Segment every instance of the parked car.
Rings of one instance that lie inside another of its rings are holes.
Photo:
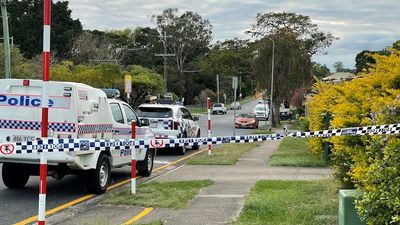
[[[289,108],[282,108],[281,106],[280,111],[280,120],[289,120],[293,119],[294,116],[292,112]]]
[[[140,119],[149,118],[150,126],[156,138],[162,139],[179,138],[189,138],[200,137],[200,127],[197,122],[199,118],[195,116],[193,117],[186,107],[181,105],[161,104],[143,104],[138,107],[137,112]],[[186,151],[186,147],[179,147],[174,149],[179,155],[184,155]],[[197,149],[200,147],[196,145],[191,148],[193,149]]]
[[[242,109],[241,104],[238,102],[232,102],[231,105],[231,110],[235,110],[234,109],[238,110]]]
[[[256,116],[259,120],[267,120],[269,116],[269,106],[266,104],[257,104],[254,109],[254,111],[253,111]]]
[[[212,114],[225,114],[227,113],[225,105],[222,103],[215,103],[213,106],[212,110]]]
[[[259,121],[255,114],[253,113],[243,113],[236,117],[235,122],[235,127],[238,128],[251,128],[255,129],[258,128],[259,122]]]
[[[138,124],[137,131],[137,138],[155,138],[148,126],[148,121],[140,121],[134,111],[127,103],[114,99],[109,99],[103,91],[81,83],[49,81],[49,97],[48,101],[49,107],[49,138],[92,139],[131,139],[131,121],[136,120]],[[41,118],[42,92],[43,80],[0,79],[0,106],[2,106],[0,132],[0,143],[32,141],[41,137]],[[69,151],[48,153],[48,174],[58,179],[70,174],[79,174],[84,176],[88,191],[98,194],[105,192],[111,180],[111,169],[131,164],[131,151],[127,151],[123,148],[114,149],[105,151],[67,152]],[[34,152],[29,154],[7,155],[0,154],[0,163],[3,163],[2,170],[2,178],[4,185],[10,188],[21,188],[25,186],[30,176],[38,176],[39,153]],[[147,149],[143,148],[136,152],[138,175],[143,176],[149,176],[152,172],[155,149]],[[118,93],[110,90],[109,93]]]

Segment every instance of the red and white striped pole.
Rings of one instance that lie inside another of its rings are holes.
[[[208,137],[211,138],[211,102],[209,96],[207,99],[207,104],[208,120]],[[212,147],[211,148],[211,144],[212,143],[208,144],[208,155],[211,155],[211,151]]]
[[[40,176],[39,195],[39,200],[38,219],[38,225],[45,225],[45,221],[46,201],[46,190],[47,170],[47,158],[46,153],[40,153]]]
[[[43,35],[43,66],[42,70],[43,74],[42,97],[42,112],[41,135],[42,138],[48,138],[48,112],[49,92],[48,83],[50,76],[50,35],[51,13],[51,0],[44,0]],[[46,191],[47,169],[47,157],[46,153],[41,152],[40,155],[40,175],[39,198],[38,221],[38,225],[45,225],[46,198]]]
[[[136,149],[134,148],[132,148],[131,157],[131,194],[136,194]],[[131,126],[131,135],[132,139],[135,139],[136,137],[136,127],[137,123],[136,121],[132,121]]]

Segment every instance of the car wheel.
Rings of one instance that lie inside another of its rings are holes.
[[[183,147],[179,147],[175,148],[175,150],[178,155],[185,155],[186,151],[186,146],[181,146]],[[187,134],[185,133],[184,132],[183,138],[187,138]]]
[[[105,192],[106,191],[111,179],[111,174],[110,161],[107,155],[103,154],[101,154],[98,159],[98,161],[95,169],[88,170],[86,176],[87,174],[86,182],[87,188],[90,193],[101,194]]]
[[[193,145],[192,148],[194,150],[198,150],[200,147],[200,145]],[[199,129],[196,137],[199,138],[201,135],[200,129]]]
[[[145,157],[145,159],[141,161],[138,161],[137,164],[138,175],[143,177],[147,177],[151,175],[153,167],[154,157],[154,150],[150,149],[147,149]]]
[[[23,188],[26,184],[29,179],[29,174],[25,171],[23,166],[17,163],[3,163],[2,172],[2,177],[4,185],[11,189],[16,189]]]

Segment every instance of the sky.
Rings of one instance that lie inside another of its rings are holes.
[[[165,8],[178,8],[181,14],[185,11],[193,11],[201,15],[204,19],[208,19],[213,26],[213,41],[231,39],[235,37],[244,38],[251,38],[245,32],[256,22],[255,18],[257,13],[280,12],[290,12],[309,16],[313,23],[317,24],[321,31],[328,31],[340,39],[334,42],[332,46],[327,49],[328,54],[324,55],[320,54],[313,57],[314,61],[326,65],[332,70],[332,65],[339,60],[344,63],[345,68],[354,68],[356,55],[363,50],[380,50],[400,39],[400,27],[398,23],[400,19],[400,0],[265,0],[143,0],[69,0],[69,6],[72,11],[72,18],[79,18],[85,29],[91,29],[104,30],[134,28],[138,26],[145,27],[156,27],[151,20],[152,15],[161,13]]]

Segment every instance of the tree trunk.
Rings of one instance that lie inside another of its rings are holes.
[[[277,126],[280,122],[279,112],[280,106],[280,104],[278,103],[274,103],[273,107],[273,111],[272,124],[273,122],[272,126],[274,127],[278,127]]]

